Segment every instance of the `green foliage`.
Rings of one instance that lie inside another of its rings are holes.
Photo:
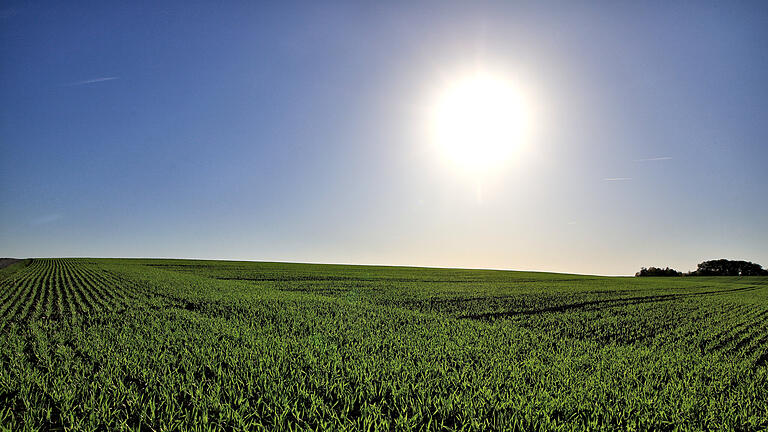
[[[478,430],[562,431],[587,430],[766,430],[768,419],[768,277],[614,278],[522,272],[172,260],[35,259],[0,271],[0,428],[10,430]]]

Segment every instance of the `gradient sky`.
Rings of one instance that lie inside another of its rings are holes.
[[[768,2],[298,2],[224,2],[28,2],[4,1],[0,17],[0,257],[68,256],[169,257],[480,267],[630,275],[643,266],[669,266],[688,271],[707,258],[744,259],[768,265]],[[425,139],[425,109],[432,94],[474,65],[508,76],[528,92],[536,113],[534,132],[510,161],[480,179],[454,168]]]

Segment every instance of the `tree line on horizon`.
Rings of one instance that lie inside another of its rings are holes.
[[[746,261],[720,259],[715,260],[710,260],[699,263],[696,270],[684,273],[668,267],[664,268],[656,267],[642,267],[640,271],[635,274],[636,277],[663,276],[669,277],[672,276],[768,276],[768,270],[764,269],[758,264]]]

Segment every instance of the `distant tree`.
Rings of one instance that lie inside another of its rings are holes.
[[[764,270],[761,265],[750,262],[724,259],[713,260],[705,261],[699,264],[696,271],[688,273],[693,276],[751,276],[768,275],[768,270]]]
[[[663,276],[667,277],[682,276],[682,273],[668,267],[664,268],[650,267],[648,268],[642,267],[640,271],[634,275],[637,277],[648,277]]]

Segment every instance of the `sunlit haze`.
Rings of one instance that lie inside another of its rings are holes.
[[[768,4],[760,2],[707,3],[586,2],[240,2],[84,4],[8,1],[0,9],[0,256],[164,257],[492,268],[603,274],[633,274],[642,266],[672,266],[685,272],[708,258],[742,259],[768,265],[768,55]]]

